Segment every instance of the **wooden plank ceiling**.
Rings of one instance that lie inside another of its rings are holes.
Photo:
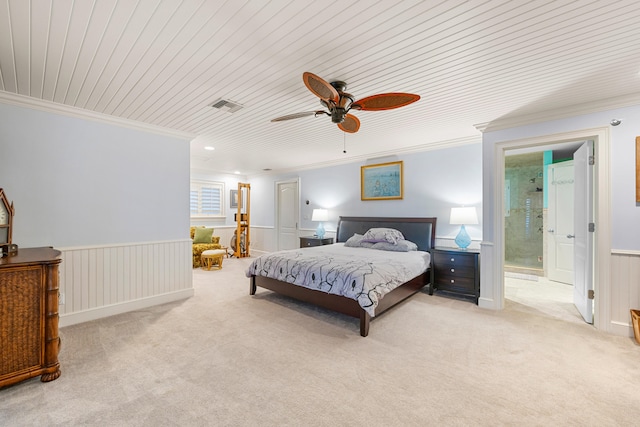
[[[372,158],[440,145],[481,140],[475,125],[512,117],[543,115],[553,110],[602,105],[603,101],[635,98],[640,92],[640,2],[633,0],[609,1],[405,0],[399,1],[219,0],[0,0],[0,90],[197,135],[191,144],[192,168],[250,175],[269,169],[280,171]],[[383,92],[409,92],[421,95],[419,102],[396,110],[354,113],[362,123],[357,134],[344,134],[325,116],[270,123],[270,119],[288,114],[321,109],[320,100],[305,88],[301,75],[308,70],[327,80],[343,80],[356,99]],[[223,98],[243,106],[234,112],[212,108],[208,105]]]

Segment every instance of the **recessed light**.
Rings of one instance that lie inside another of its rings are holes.
[[[233,173],[237,174],[240,174],[240,171],[236,171]]]
[[[205,146],[204,149],[210,151],[216,150],[215,149],[215,148],[211,146]]]

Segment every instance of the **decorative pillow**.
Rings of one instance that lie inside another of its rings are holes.
[[[403,234],[399,231],[395,229],[387,228],[371,228],[364,234],[363,239],[370,242],[374,240],[378,242],[385,241],[392,244],[396,244],[400,240],[404,240]]]
[[[202,228],[196,228],[195,230],[193,242],[194,244],[207,243],[212,243],[212,237],[214,229],[212,228],[208,228],[204,227]]]
[[[386,242],[382,242],[373,244],[372,249],[402,252],[417,251],[417,245],[411,241],[405,240],[398,240],[397,244],[393,244]]]
[[[386,241],[388,240],[382,239],[364,239],[363,237],[362,242],[369,243],[390,243]]]
[[[356,233],[346,241],[345,244],[346,247],[360,247],[363,237],[364,236]]]

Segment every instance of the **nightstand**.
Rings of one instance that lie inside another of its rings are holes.
[[[315,236],[307,236],[303,237],[300,237],[300,248],[311,247],[316,246],[329,245],[334,243],[334,238],[330,237],[331,238],[319,238]]]
[[[431,285],[429,293],[433,294],[433,289],[461,297],[471,299],[477,304],[480,294],[479,250],[469,249],[465,250],[454,248],[435,247],[431,251]]]

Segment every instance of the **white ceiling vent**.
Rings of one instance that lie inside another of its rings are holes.
[[[241,104],[228,100],[223,99],[219,99],[208,105],[214,108],[231,113],[233,113],[243,108]]]

